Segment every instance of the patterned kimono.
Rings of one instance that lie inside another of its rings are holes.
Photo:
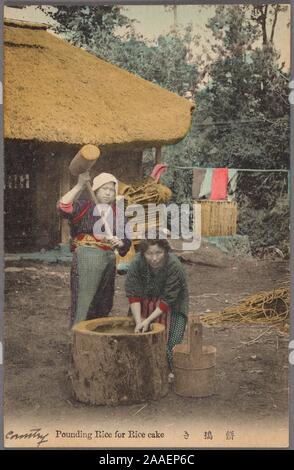
[[[157,271],[152,270],[145,259],[144,255],[137,254],[130,266],[127,275],[125,285],[126,294],[130,303],[141,302],[141,315],[143,319],[147,318],[155,309],[158,306],[164,313],[154,321],[165,324],[167,337],[167,357],[171,371],[173,369],[172,360],[172,350],[174,346],[182,341],[186,325],[188,312],[188,291],[186,277],[184,269],[179,259],[173,253],[168,253],[166,257],[164,265]]]
[[[100,215],[94,215],[95,202],[87,200],[79,200],[68,204],[58,203],[58,209],[61,216],[69,220],[70,225],[71,243],[71,251],[73,251],[73,258],[71,270],[71,325],[78,322],[108,315],[112,308],[113,304],[116,264],[116,259],[115,254],[109,242],[102,236],[98,237],[94,235],[93,230],[95,223],[100,220]],[[118,249],[119,256],[125,256],[131,246],[131,242],[128,238],[124,238],[122,247]],[[113,217],[113,235],[115,235],[116,219],[116,205],[114,204],[110,207]]]

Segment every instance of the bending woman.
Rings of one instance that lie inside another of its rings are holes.
[[[167,337],[167,358],[171,372],[173,371],[172,352],[174,346],[182,341],[186,325],[188,310],[188,291],[186,278],[183,266],[179,260],[174,254],[170,253],[170,248],[167,240],[154,239],[156,240],[145,240],[140,243],[140,251],[136,256],[130,265],[127,275],[125,285],[126,294],[129,300],[131,311],[135,320],[135,333],[144,332],[148,331],[150,324],[154,321],[165,324]]]
[[[132,244],[128,238],[121,240],[115,236],[116,218],[117,214],[115,201],[118,187],[118,182],[112,174],[102,173],[94,178],[92,188],[95,193],[98,202],[103,205],[103,214],[99,209],[91,199],[78,199],[90,178],[88,172],[79,175],[78,182],[69,192],[64,195],[58,203],[58,208],[61,216],[69,220],[71,239],[71,251],[73,251],[73,258],[71,270],[71,325],[84,320],[107,316],[112,309],[113,303],[116,266],[115,248],[121,256],[125,256]],[[94,225],[98,222],[105,234],[97,236]],[[110,227],[114,227],[112,234],[107,233],[103,220]]]

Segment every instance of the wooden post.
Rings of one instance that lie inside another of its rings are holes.
[[[67,192],[70,190],[70,179],[69,166],[69,162],[67,158],[64,158],[62,164],[61,168],[60,189],[60,197],[61,197]],[[61,237],[60,241],[63,245],[64,244],[68,243],[70,235],[70,230],[68,222],[66,219],[61,219]]]
[[[163,147],[159,146],[155,148],[155,162],[156,164],[161,163],[162,155],[162,148]]]

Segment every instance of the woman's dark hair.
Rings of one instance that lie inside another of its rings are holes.
[[[156,245],[165,251],[165,254],[167,254],[171,249],[169,244],[167,240],[165,239],[145,239],[141,241],[138,248],[140,252],[143,256],[150,246],[152,246]]]

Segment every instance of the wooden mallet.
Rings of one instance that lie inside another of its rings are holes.
[[[74,176],[78,176],[83,173],[91,169],[100,156],[100,152],[99,148],[92,144],[88,144],[83,146],[75,156],[69,165],[69,169],[70,173]],[[87,181],[86,186],[90,194],[92,199],[97,206],[98,202],[96,196],[92,189],[90,181]]]

